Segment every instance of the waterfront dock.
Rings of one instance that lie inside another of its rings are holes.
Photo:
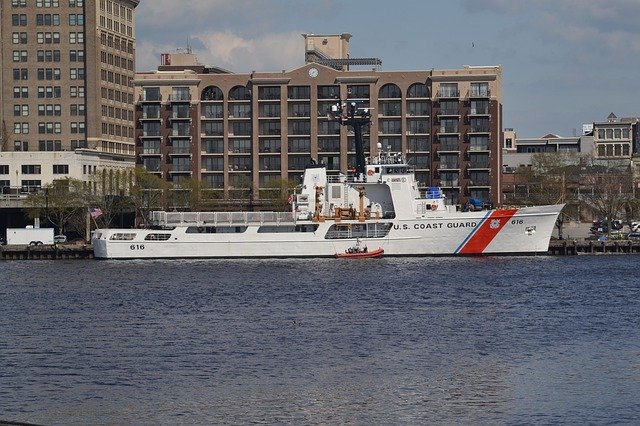
[[[79,260],[88,259],[93,259],[93,249],[91,245],[87,244],[75,244],[55,245],[48,245],[32,246],[24,245],[10,245],[0,246],[0,260],[67,260],[75,259]]]
[[[627,254],[640,253],[640,241],[622,240],[609,240],[605,241],[587,240],[582,239],[580,240],[552,240],[549,245],[548,253],[551,255],[568,255],[591,254],[621,254],[625,253]]]
[[[90,244],[73,245],[53,245],[31,246],[22,245],[6,246],[0,246],[0,260],[80,260],[93,259],[93,248]],[[618,240],[600,241],[579,239],[581,240],[552,240],[549,245],[548,254],[557,256],[589,254],[640,254],[640,241]]]

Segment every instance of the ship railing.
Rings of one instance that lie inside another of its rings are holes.
[[[154,211],[150,213],[150,221],[152,226],[161,227],[188,226],[205,226],[228,225],[269,224],[290,224],[295,222],[294,217],[292,212],[276,212],[272,211],[256,212],[176,212]]]

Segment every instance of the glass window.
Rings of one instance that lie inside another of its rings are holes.
[[[393,84],[389,83],[391,84],[386,84],[380,89],[379,94],[379,98],[401,98],[401,93],[400,89],[397,85]]]

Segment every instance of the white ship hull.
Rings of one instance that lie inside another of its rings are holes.
[[[221,233],[207,232],[214,227],[177,226],[172,229],[157,230],[105,229],[96,230],[93,241],[95,258],[107,259],[162,258],[248,258],[271,257],[332,257],[345,251],[359,238],[371,249],[383,248],[385,256],[501,255],[546,253],[554,226],[563,205],[462,212],[443,210],[412,219],[366,220],[367,227],[386,229],[380,236],[348,235],[328,237],[335,225],[348,229],[364,225],[359,220],[335,221],[330,220],[316,221],[310,220],[296,221],[295,225],[306,227],[304,232],[291,228],[284,232],[274,225],[250,221],[226,227],[226,231]]]
[[[149,218],[154,229],[97,229],[92,240],[95,257],[105,259],[158,258],[247,258],[270,257],[332,257],[352,247],[358,240],[372,250],[383,249],[386,256],[488,255],[547,253],[551,234],[563,205],[533,207],[492,209],[489,202],[471,203],[467,206],[448,205],[440,188],[431,186],[423,195],[419,189],[420,185],[401,154],[380,152],[360,174],[329,176],[324,166],[310,166],[305,170],[303,181],[291,198],[291,211],[286,213],[270,212],[152,212]]]

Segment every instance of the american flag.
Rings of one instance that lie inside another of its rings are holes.
[[[101,209],[97,207],[95,208],[91,207],[93,208],[89,208],[89,210],[91,217],[95,219],[102,215],[103,214]]]

